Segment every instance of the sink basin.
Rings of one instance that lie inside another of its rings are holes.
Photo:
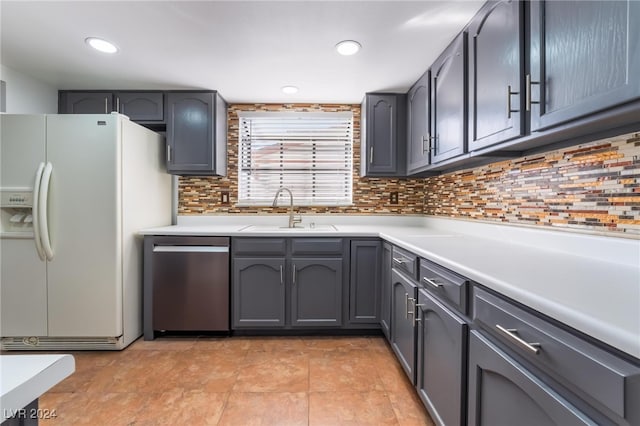
[[[321,224],[317,224],[313,226],[310,224],[305,224],[303,225],[299,225],[293,228],[290,228],[286,226],[268,225],[249,225],[240,229],[239,231],[244,232],[336,232],[337,228],[333,225]]]

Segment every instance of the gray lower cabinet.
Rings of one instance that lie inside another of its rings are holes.
[[[361,176],[382,176],[397,177],[406,175],[406,140],[405,121],[406,95],[390,93],[367,93],[361,107]]]
[[[467,125],[465,104],[467,97],[466,91],[467,85],[466,81],[467,49],[467,34],[464,30],[452,42],[431,66],[431,128],[432,134],[431,147],[432,153],[431,162],[436,163],[457,156],[466,152],[467,134]]]
[[[451,426],[464,424],[466,409],[464,402],[466,385],[466,357],[467,327],[466,322],[421,288],[418,294],[417,317],[418,324],[417,371],[416,387],[420,397],[437,424]]]
[[[225,176],[227,171],[226,162],[226,103],[216,91],[209,92],[168,92],[167,97],[167,124],[166,128],[167,146],[167,169],[169,173],[180,175],[210,175]]]
[[[414,316],[415,302],[417,295],[417,286],[415,282],[400,273],[395,268],[392,272],[392,298],[391,321],[391,346],[405,372],[409,378],[412,384],[415,384],[416,376],[415,364],[416,356],[416,330]]]
[[[344,310],[344,273],[343,260],[344,242],[342,238],[270,238],[249,237],[232,239],[234,257],[232,261],[233,329],[274,329],[306,327],[324,327],[339,328],[343,326]]]
[[[387,339],[390,340],[391,307],[392,275],[391,277],[392,265],[392,247],[390,243],[383,242],[382,246],[381,275],[380,296],[381,300],[380,317],[380,324],[383,332]]]
[[[234,258],[232,271],[233,277],[232,285],[233,309],[233,327],[249,327],[253,328],[276,327],[281,327],[285,325],[285,257],[279,258]]]
[[[337,327],[342,325],[342,293],[343,289],[342,270],[342,259],[306,258],[292,258],[291,309],[291,325],[296,326],[330,326]]]
[[[530,83],[526,89],[531,95],[527,107],[531,109],[531,131],[540,130],[640,98],[640,53],[640,2],[633,0],[619,0],[613,1],[600,0],[583,2],[565,1],[531,1],[529,20],[531,30],[529,56],[531,72]]]
[[[524,29],[522,22],[525,2],[510,0],[488,1],[469,24],[469,151],[506,141],[524,135],[524,96],[522,96],[524,61],[523,49]]]
[[[349,319],[350,323],[380,323],[380,293],[381,273],[380,262],[381,242],[378,240],[351,240],[350,264],[349,303]]]
[[[430,72],[426,71],[421,77],[411,88],[407,95],[407,174],[411,175],[419,172],[430,164],[430,153],[431,143],[429,122],[430,108]]]
[[[559,425],[565,426],[578,425],[594,425],[598,424],[586,415],[510,356],[476,331],[470,333],[469,356],[469,391],[468,426],[488,426],[513,425],[526,426]]]

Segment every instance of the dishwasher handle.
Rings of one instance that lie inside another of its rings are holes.
[[[153,252],[176,253],[229,253],[229,246],[189,246],[167,245],[159,245],[153,247]]]

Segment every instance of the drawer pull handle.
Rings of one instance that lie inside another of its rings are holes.
[[[393,258],[393,261],[396,262],[396,263],[401,265],[405,263],[406,261],[406,260],[399,258]]]
[[[540,343],[531,343],[527,342],[516,335],[517,329],[508,329],[496,323],[496,328],[503,334],[510,339],[535,354],[538,354],[540,351],[540,347],[541,347]]]
[[[423,277],[423,281],[429,284],[435,288],[439,288],[443,287],[443,284],[441,283],[436,282],[434,278],[431,278]]]

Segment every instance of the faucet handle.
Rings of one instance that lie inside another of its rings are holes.
[[[293,215],[291,220],[293,228],[294,226],[295,228],[295,224],[298,224],[302,222],[302,216],[300,215]]]

